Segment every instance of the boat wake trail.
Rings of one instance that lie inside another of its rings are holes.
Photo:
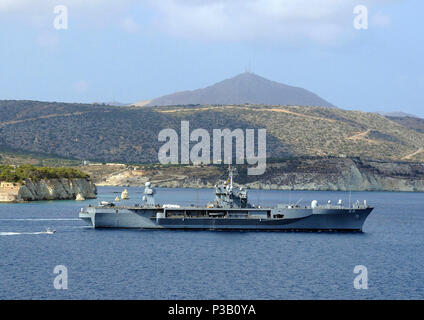
[[[74,218],[52,218],[48,219],[44,218],[25,218],[23,219],[0,219],[0,221],[80,221],[80,219]]]
[[[48,234],[52,234],[50,233],[45,231],[43,232],[0,232],[0,236],[5,236],[22,235],[33,235]]]

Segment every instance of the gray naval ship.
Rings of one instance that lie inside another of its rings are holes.
[[[274,207],[262,207],[249,204],[247,194],[247,190],[233,185],[233,171],[230,167],[228,180],[219,182],[215,187],[215,200],[204,207],[194,206],[182,206],[175,204],[157,204],[154,197],[155,191],[150,183],[146,182],[142,203],[131,206],[119,206],[114,203],[102,202],[97,206],[90,206],[81,209],[79,217],[95,228],[125,228],[148,229],[217,230],[247,230],[280,231],[340,231],[361,232],[366,219],[373,209],[366,202],[362,203],[357,202],[348,207],[344,207],[341,200],[334,206],[330,201],[324,205],[319,205],[317,201],[313,200],[310,206],[288,205],[281,204]]]

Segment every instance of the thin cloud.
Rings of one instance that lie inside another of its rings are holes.
[[[158,28],[175,36],[205,40],[230,41],[259,40],[269,40],[273,41],[284,40],[306,39],[325,43],[337,40],[344,36],[352,34],[353,8],[358,4],[357,0],[244,0],[225,1],[221,0],[163,0],[159,1],[149,1],[150,5],[157,11],[156,23]],[[377,4],[381,5],[390,0],[372,0],[365,3],[371,7]],[[376,23],[382,24],[385,20],[376,18]]]
[[[352,26],[353,18],[353,8],[360,3],[356,0],[198,0],[89,0],[61,0],[60,4],[69,6],[70,20],[82,22],[78,25],[97,24],[103,27],[112,21],[115,26],[128,33],[135,33],[142,29],[151,33],[161,32],[179,38],[185,38],[206,41],[267,41],[271,42],[282,41],[296,42],[307,40],[319,43],[336,43],[340,40],[348,39],[356,33]],[[0,15],[10,12],[24,16],[41,16],[46,20],[51,18],[54,6],[58,4],[58,0],[0,0]],[[398,0],[369,0],[361,2],[369,7],[370,23],[378,27],[384,27],[390,24],[390,18],[373,11],[386,4]],[[132,14],[132,9],[141,9],[152,16],[147,22]]]
[[[75,8],[91,8],[95,7],[99,8],[111,6],[112,5],[117,7],[124,5],[126,6],[129,2],[129,0],[63,0],[59,1],[57,0],[0,0],[0,11],[9,12],[19,11],[22,12],[38,12],[45,11],[46,8],[52,8],[57,5],[71,6]]]

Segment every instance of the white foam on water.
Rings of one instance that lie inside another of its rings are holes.
[[[38,218],[40,219],[34,218],[26,218],[24,219],[0,219],[0,221],[80,221],[80,219],[76,218],[60,218],[50,219]]]
[[[0,236],[4,236],[19,235],[33,235],[46,234],[50,234],[52,233],[44,232],[21,232],[23,233],[15,232],[0,232]]]

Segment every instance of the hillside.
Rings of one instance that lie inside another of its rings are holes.
[[[65,167],[76,166],[81,165],[82,161],[74,159],[66,159],[48,155],[44,154],[34,153],[9,149],[8,148],[0,147],[0,165],[16,165],[29,164],[37,166],[58,167]]]
[[[424,133],[424,119],[410,116],[387,116],[387,118],[401,125],[411,129],[419,132]]]
[[[312,156],[361,157],[370,159],[416,161],[424,162],[424,133],[414,126],[373,113],[343,110],[335,108],[317,107],[248,105],[202,106],[176,106],[149,108],[115,107],[101,105],[54,103],[31,101],[0,101],[0,151],[10,149],[19,151],[47,155],[51,157],[109,162],[138,163],[154,163],[158,161],[157,152],[162,144],[156,140],[161,129],[172,128],[179,131],[181,120],[190,120],[190,129],[203,128],[211,133],[213,129],[236,128],[267,128],[267,150],[269,158],[288,158],[302,156]]]
[[[15,168],[15,167],[7,165],[0,165],[0,181],[18,183],[22,183],[24,180],[29,179],[33,181],[38,181],[44,179],[88,179],[89,175],[77,169],[73,168],[68,168],[38,167],[30,165],[21,165]]]
[[[291,86],[268,80],[253,73],[246,72],[231,78],[220,82],[205,88],[189,91],[178,92],[147,101],[143,101],[134,105],[145,106],[161,106],[198,104],[205,105],[246,104],[244,103],[254,104],[316,106],[334,107],[332,104],[313,93],[302,88]]]
[[[424,192],[424,163],[390,162],[367,160],[356,158],[341,158],[327,157],[325,158],[295,158],[280,162],[268,163],[265,174],[258,176],[250,176],[246,174],[247,168],[243,165],[235,166],[237,172],[235,179],[236,183],[248,188],[263,189],[298,190],[315,190],[362,191],[366,190],[375,191],[407,191]],[[144,165],[127,167],[120,165],[88,165],[80,168],[89,174],[98,185],[127,186],[139,186],[148,181],[152,182],[155,186],[170,187],[212,188],[218,180],[227,178],[227,166],[223,165],[193,166]]]

